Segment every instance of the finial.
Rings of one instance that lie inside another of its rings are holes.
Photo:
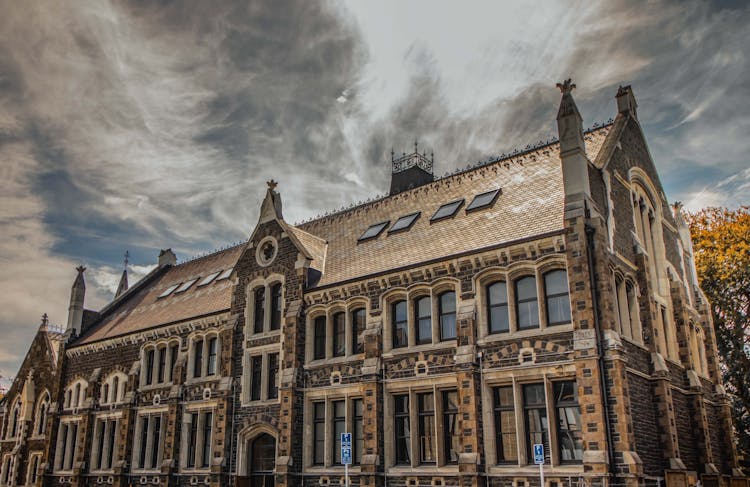
[[[81,274],[86,270],[86,267],[82,266],[78,266],[76,269],[80,275]]]
[[[418,153],[418,141],[415,137],[414,146],[414,153]]]
[[[571,82],[571,78],[569,78],[565,80],[564,79],[563,83],[557,83],[556,85],[563,95],[568,94],[570,94],[572,90],[576,88],[575,84]]]
[[[274,191],[278,184],[279,183],[272,179],[268,181],[267,182],[268,188]]]
[[[48,325],[49,320],[48,319],[48,314],[45,312],[42,316],[42,320],[41,322],[42,326],[47,327]]]
[[[127,249],[124,255],[124,267],[126,270],[129,262],[129,252]]]

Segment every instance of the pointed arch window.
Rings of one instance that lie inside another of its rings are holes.
[[[526,276],[515,281],[516,305],[516,315],[519,330],[536,328],[540,326],[537,295],[536,278],[533,276]]]
[[[270,330],[277,330],[281,328],[282,310],[282,287],[279,282],[271,287],[271,317]]]
[[[487,303],[487,312],[489,327],[489,333],[505,333],[509,332],[508,298],[506,281],[499,281],[489,284],[486,289]]]
[[[262,333],[264,328],[265,306],[265,287],[260,287],[255,290],[254,297],[255,295],[254,304],[254,325],[253,329],[254,333]]]
[[[545,301],[547,316],[547,325],[550,326],[568,323],[571,321],[571,314],[567,274],[566,270],[554,270],[544,274]]]

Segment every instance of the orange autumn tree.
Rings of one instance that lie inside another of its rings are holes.
[[[734,210],[723,208],[707,208],[688,216],[694,250],[695,261],[700,284],[711,306],[724,384],[733,399],[734,422],[737,429],[738,448],[747,463],[750,459],[750,207],[744,206]]]

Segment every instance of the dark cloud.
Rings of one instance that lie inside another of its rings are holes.
[[[488,42],[469,46],[465,38],[477,39],[477,16],[501,21],[510,8],[505,2],[467,5],[458,10],[455,4],[432,2],[411,37],[386,13],[419,10],[419,5],[383,4],[380,21],[361,4],[330,2],[79,1],[60,8],[43,3],[0,0],[0,260],[5,272],[0,274],[0,330],[12,329],[6,350],[23,349],[43,310],[51,313],[54,322],[63,322],[73,265],[84,261],[92,270],[92,308],[105,302],[119,274],[122,253],[127,246],[137,264],[153,264],[159,248],[174,247],[181,257],[246,238],[253,228],[266,179],[279,179],[287,217],[291,222],[371,197],[388,189],[390,151],[410,151],[416,137],[421,148],[434,152],[438,174],[553,136],[559,95],[553,83],[571,75],[579,87],[575,95],[587,125],[613,117],[617,84],[632,83],[639,102],[639,113],[670,198],[702,203],[747,200],[750,177],[747,167],[750,95],[747,89],[750,7],[744,2],[654,1],[546,5],[530,17],[487,33]],[[1,355],[0,368],[12,369],[17,359]],[[3,279],[3,274],[22,275],[22,281]],[[377,56],[390,49],[389,63]],[[368,30],[377,20],[379,33]]]

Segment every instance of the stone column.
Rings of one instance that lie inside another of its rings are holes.
[[[589,269],[589,261],[586,222],[594,227],[594,251],[606,248],[606,233],[600,220],[594,221],[585,214],[590,211],[590,200],[571,202],[566,201],[566,225],[565,246],[571,305],[572,320],[574,327],[574,353],[580,410],[583,428],[583,460],[584,470],[590,475],[604,477],[609,475],[609,465],[607,424],[602,393],[602,383],[607,379],[601,376],[599,362],[600,344],[596,342],[603,330],[596,330],[597,312],[594,306],[594,290],[591,286],[592,276],[609,276],[609,271],[602,274],[595,269]]]
[[[382,316],[377,311],[368,320],[364,334],[365,358],[362,369],[361,389],[363,396],[363,452],[360,469],[362,474],[361,485],[365,487],[375,487],[379,480],[378,473],[382,471],[384,467],[382,463],[384,459],[383,452],[379,448],[384,431],[383,416],[383,404],[382,384],[380,378],[382,363],[380,356],[382,348]]]
[[[457,311],[457,333],[456,372],[457,388],[459,405],[458,410],[458,430],[460,434],[459,471],[462,486],[480,486],[479,472],[478,468],[481,461],[482,433],[479,402],[481,398],[477,373],[475,336],[476,336],[475,305],[474,294],[468,291],[469,287],[462,284],[462,290],[466,290],[461,296]],[[436,402],[441,399],[436,396]]]

